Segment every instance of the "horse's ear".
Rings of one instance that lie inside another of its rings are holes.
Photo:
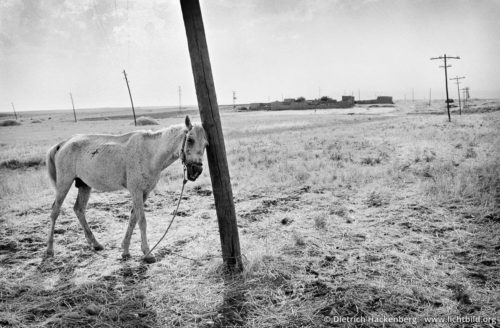
[[[192,125],[190,119],[188,115],[186,115],[185,122],[185,124],[189,131],[190,130],[192,129]]]

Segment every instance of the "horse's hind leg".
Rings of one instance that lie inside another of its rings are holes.
[[[98,242],[94,236],[86,220],[85,214],[86,208],[90,195],[91,191],[90,187],[84,184],[78,184],[78,194],[76,202],[74,206],[74,211],[81,225],[84,230],[85,236],[88,242],[93,249],[97,251],[103,250],[103,246],[100,244]]]
[[[53,250],[54,234],[55,223],[59,215],[62,204],[71,186],[73,180],[65,181],[58,180],[56,187],[56,195],[55,200],[52,206],[51,215],[50,213],[51,223],[47,245],[46,256],[53,256],[54,252]]]

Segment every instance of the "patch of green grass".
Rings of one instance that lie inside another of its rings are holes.
[[[475,151],[473,147],[469,147],[469,149],[468,147],[465,153],[465,158],[475,158],[477,157],[477,153]]]
[[[0,172],[0,199],[7,199],[5,198],[29,200],[30,199],[36,199],[37,195],[48,190],[52,191],[53,187],[51,186],[46,170],[4,170]]]
[[[327,228],[327,221],[325,217],[323,216],[316,216],[314,219],[314,225],[316,229],[321,230],[326,230]]]
[[[37,168],[37,167],[45,165],[45,159],[41,158],[29,158],[31,159],[27,159],[21,160],[15,159],[5,160],[0,162],[0,169],[10,169],[12,170],[30,168]]]
[[[386,196],[379,192],[373,191],[367,196],[366,203],[368,207],[380,207],[385,205],[388,203],[386,199]]]

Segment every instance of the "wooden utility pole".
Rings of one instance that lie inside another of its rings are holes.
[[[455,78],[450,78],[450,80],[456,80],[458,93],[459,107],[459,115],[461,115],[461,107],[460,90],[460,84],[459,80],[466,78],[463,76],[464,77],[460,77],[456,76]]]
[[[466,90],[464,89],[459,89],[463,92],[464,106],[464,110],[468,109],[467,108],[467,103],[466,94]]]
[[[458,56],[454,57],[445,55],[444,53],[444,56],[436,57],[431,58],[431,60],[442,59],[444,59],[444,66],[440,66],[440,67],[444,67],[445,73],[445,78],[446,98],[447,110],[449,121],[450,123],[451,121],[450,109],[449,100],[448,86],[447,69],[449,67],[451,67],[451,65],[447,65],[447,59],[460,59],[460,57]]]
[[[71,92],[69,93],[72,105],[74,115],[74,119],[75,123],[77,122],[76,113],[74,103],[73,97]]]
[[[219,227],[223,261],[230,272],[241,272],[243,269],[235,210],[223,135],[211,67],[199,0],[180,0],[188,43],[201,120],[208,139],[207,155]]]
[[[178,86],[178,90],[179,102],[179,113],[181,112],[181,108],[182,108],[181,104],[182,92],[181,86]]]
[[[12,101],[11,103],[12,107],[15,117],[16,121],[18,119],[14,104],[13,103]]]
[[[137,126],[135,111],[135,110],[132,97],[126,72],[124,69],[123,72],[125,79],[128,90],[129,95],[131,103],[133,113],[134,121],[134,125]]]
[[[469,87],[466,87],[461,89],[463,93],[464,105],[464,109],[468,109],[468,99],[470,98],[469,91]]]

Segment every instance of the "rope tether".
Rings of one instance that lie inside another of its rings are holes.
[[[174,212],[171,220],[165,232],[158,242],[151,248],[149,252],[142,257],[143,261],[149,254],[153,253],[152,252],[164,238],[168,232],[177,214],[180,204],[183,194],[184,188],[188,180],[187,181],[186,174],[186,167],[184,164],[183,169],[183,182],[181,191],[177,205],[177,206]]]

